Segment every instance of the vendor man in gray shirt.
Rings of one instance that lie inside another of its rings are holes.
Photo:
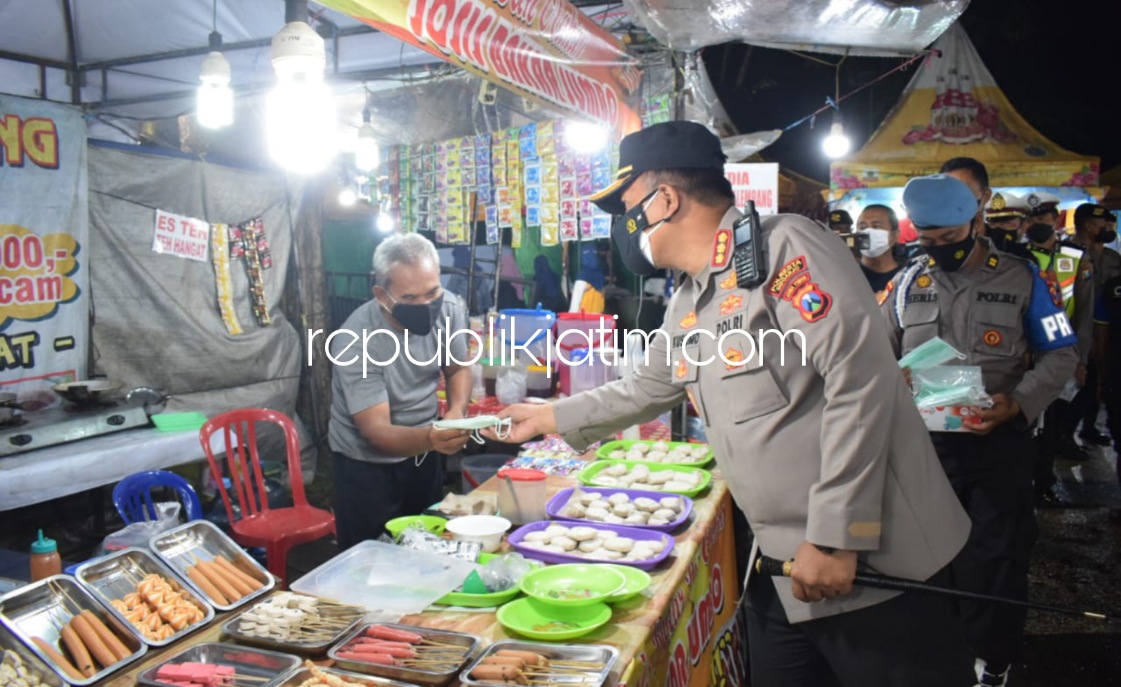
[[[448,333],[467,328],[466,312],[461,300],[441,287],[439,261],[435,246],[420,234],[391,235],[375,249],[373,299],[358,308],[329,343],[333,374],[329,442],[334,455],[334,508],[339,549],[344,550],[364,540],[380,537],[387,521],[398,516],[416,514],[442,499],[445,457],[463,449],[470,435],[462,430],[437,430],[431,425],[438,417],[437,385],[441,371],[445,375],[448,403],[446,418],[463,418],[469,401],[472,379],[470,368],[451,361],[468,361],[467,343],[461,335],[448,340]],[[363,364],[363,339],[369,361]]]

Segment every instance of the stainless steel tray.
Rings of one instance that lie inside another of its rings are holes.
[[[407,683],[380,677],[361,674],[329,668],[317,668],[319,671],[333,678],[339,678],[349,683],[374,687],[416,687],[411,683]],[[289,674],[275,687],[298,687],[314,677],[310,669],[302,667]],[[317,684],[327,686],[323,681]]]
[[[188,523],[156,536],[149,541],[149,545],[158,557],[176,572],[187,584],[216,609],[227,611],[237,608],[265,594],[275,586],[275,579],[232,540],[216,526],[204,519]],[[210,561],[219,556],[224,556],[235,566],[262,584],[261,588],[232,603],[219,603],[204,591],[190,577],[188,568],[200,561]]]
[[[93,684],[135,661],[145,654],[147,647],[131,627],[103,607],[94,596],[69,575],[55,575],[7,594],[0,598],[0,620],[38,657],[68,683],[82,687]],[[83,610],[89,610],[103,622],[132,652],[128,657],[108,667],[102,668],[89,678],[77,680],[70,676],[35,645],[31,638],[38,637],[58,648],[60,636],[60,627],[74,615]]]
[[[204,613],[203,619],[185,627],[164,640],[148,639],[140,629],[135,629],[146,644],[157,647],[165,646],[207,625],[214,617],[214,610],[205,600],[194,592],[172,571],[158,560],[148,551],[137,548],[129,548],[105,557],[96,559],[78,567],[75,573],[76,578],[94,593],[111,612],[124,622],[132,624],[110,601],[124,599],[127,595],[137,591],[137,585],[149,574],[159,575]]]
[[[65,687],[66,684],[15,635],[6,627],[0,624],[0,663],[6,663],[8,660],[6,652],[12,652],[32,675],[37,677],[39,687]]]
[[[222,632],[238,642],[264,648],[310,656],[323,655],[333,645],[363,622],[366,610],[356,608],[352,621],[322,639],[311,641],[282,640],[243,633],[239,630],[240,622],[246,614],[277,598],[279,594],[264,599],[223,624]],[[309,596],[298,593],[297,596]]]
[[[156,680],[156,675],[164,665],[190,662],[227,665],[234,667],[237,675],[258,679],[250,680],[234,680],[229,687],[276,687],[283,679],[300,665],[300,659],[294,656],[252,648],[220,643],[204,643],[189,648],[171,658],[156,665],[141,673],[137,680],[138,684],[147,685],[151,687],[166,687],[165,683]]]
[[[438,687],[446,684],[452,680],[466,662],[473,656],[481,641],[478,636],[455,632],[408,625],[398,625],[387,623],[363,623],[328,652],[328,657],[335,660],[338,667],[356,672],[381,676],[419,685]],[[455,666],[447,671],[433,671],[405,666],[396,666],[360,661],[338,657],[340,651],[344,652],[349,642],[365,634],[367,628],[375,624],[391,628],[408,631],[436,641],[463,647],[462,660],[455,662]]]
[[[513,640],[503,640],[491,644],[459,677],[461,684],[482,687],[500,686],[508,683],[475,680],[469,674],[488,657],[502,650],[512,650],[530,652],[541,655],[550,661],[584,662],[602,664],[602,668],[579,672],[566,670],[546,674],[537,673],[535,677],[540,681],[546,681],[550,685],[579,685],[583,687],[598,687],[605,685],[618,658],[618,652],[613,646],[594,644],[554,644],[536,643]]]

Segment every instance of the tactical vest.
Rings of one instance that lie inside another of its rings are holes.
[[[1066,313],[1069,318],[1073,318],[1075,308],[1074,287],[1079,275],[1081,261],[1083,254],[1081,250],[1059,244],[1053,251],[1041,251],[1034,247],[1030,248],[1038,263],[1042,277],[1050,285],[1056,285],[1061,292]]]

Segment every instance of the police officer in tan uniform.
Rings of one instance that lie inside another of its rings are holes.
[[[602,208],[618,216],[611,234],[627,267],[641,276],[663,267],[683,273],[661,330],[650,334],[646,365],[627,378],[552,404],[511,406],[503,414],[514,419],[511,442],[559,431],[572,446],[582,447],[676,406],[690,396],[702,417],[722,474],[765,556],[793,561],[792,578],[752,578],[749,583],[749,649],[753,687],[821,685],[972,685],[971,659],[944,601],[920,595],[899,595],[851,585],[858,566],[913,579],[945,581],[946,568],[968,537],[968,520],[945,477],[896,363],[872,294],[844,242],[812,221],[792,214],[766,217],[753,240],[763,249],[763,276],[754,283],[740,282],[734,252],[749,244],[724,173],[719,140],[700,124],[675,122],[647,128],[622,140],[617,181],[592,199]]]
[[[1032,487],[1033,449],[1027,426],[1055,399],[1074,370],[1077,361],[1075,336],[1058,296],[1042,281],[1034,264],[994,250],[986,238],[978,238],[978,198],[960,179],[941,174],[909,180],[902,201],[920,236],[928,258],[914,260],[894,280],[894,294],[882,307],[896,351],[901,357],[937,335],[967,356],[960,364],[981,367],[985,387],[994,404],[961,432],[932,432],[939,457],[959,497],[974,522],[969,542],[951,566],[955,585],[970,591],[1026,599],[1028,563],[1036,532]],[[1006,684],[1009,667],[1022,646],[1024,611],[996,605],[962,604],[968,637],[977,657],[975,667],[979,685],[990,687]]]

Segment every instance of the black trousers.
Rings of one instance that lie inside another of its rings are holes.
[[[335,451],[334,456],[334,509],[339,550],[343,551],[365,540],[376,539],[384,533],[384,526],[387,521],[400,516],[418,514],[443,498],[443,482],[446,457],[436,452],[430,452],[420,465],[411,457],[396,463],[382,464],[357,461]]]
[[[1075,397],[1072,402],[1077,419],[1082,420],[1084,431],[1093,429],[1097,420],[1099,405],[1097,398],[1098,374],[1097,366],[1091,361],[1087,367],[1086,382]]]
[[[951,599],[930,595],[904,594],[874,606],[821,619],[790,624],[775,590],[775,584],[789,584],[789,580],[754,577],[748,587],[747,629],[752,687],[964,687],[974,685],[973,658],[966,647]],[[931,583],[946,585],[950,581],[947,569],[930,578]]]
[[[985,436],[951,433],[931,433],[934,445],[955,492],[971,518],[972,528],[968,542],[950,566],[954,586],[969,591],[1027,600],[1028,572],[1031,551],[1037,535],[1032,478],[1035,445],[1027,434],[1004,425]],[[966,638],[976,656],[987,661],[992,668],[1002,670],[1020,655],[1023,645],[1023,630],[1027,610],[998,604],[961,601],[958,606],[966,629]]]

